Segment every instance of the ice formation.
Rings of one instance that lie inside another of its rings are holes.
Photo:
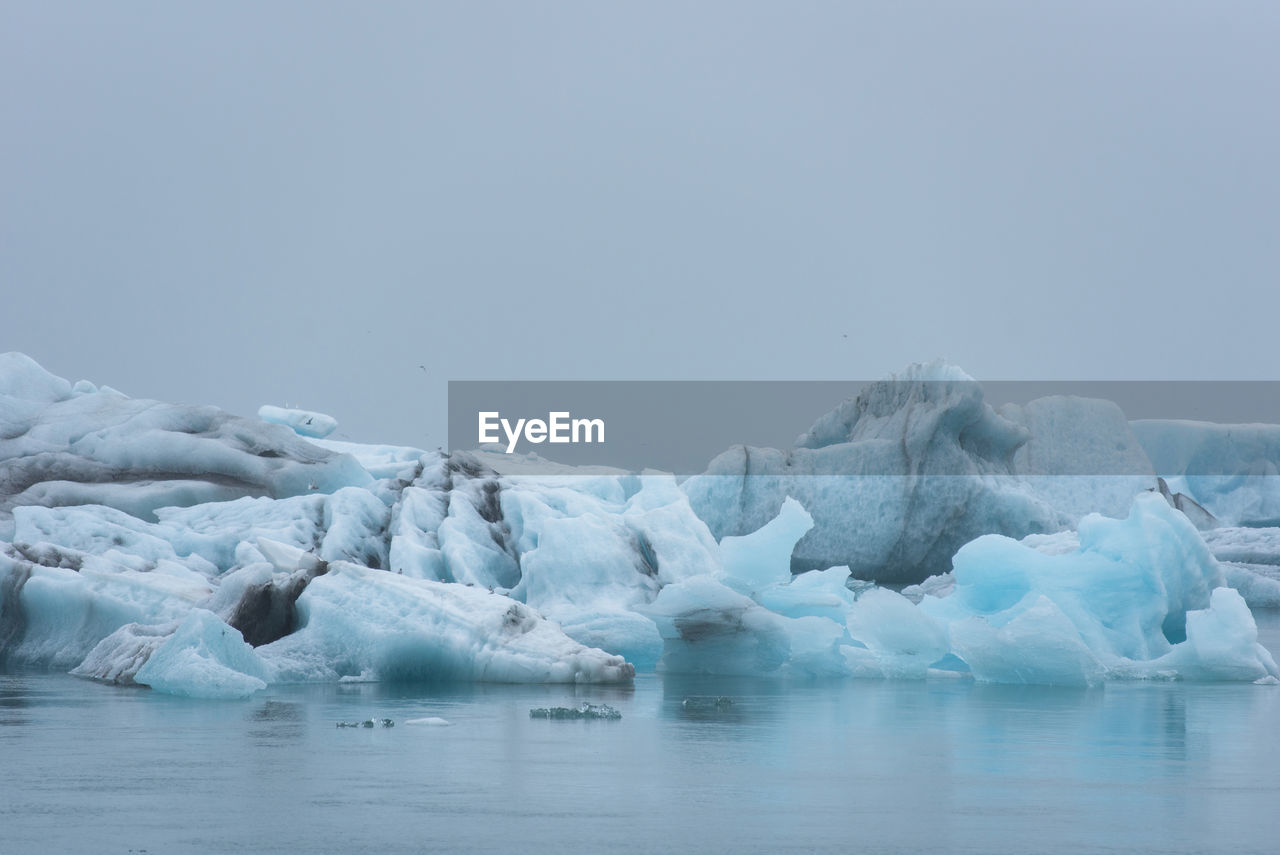
[[[367,487],[372,479],[354,458],[315,447],[285,427],[230,415],[213,407],[166,404],[128,397],[107,387],[99,388],[83,381],[74,385],[51,374],[23,354],[9,353],[0,356],[0,537],[9,537],[11,509],[25,505],[55,506],[97,504],[116,508],[147,520],[157,508],[215,502],[246,496],[286,497],[316,491],[328,493],[345,486]]]
[[[1231,522],[1266,522],[1268,493],[1197,480],[1196,454],[1243,460],[1248,474],[1276,459],[1261,428],[1230,452],[1215,431],[1130,425],[1115,405],[1090,399],[1050,398],[992,409],[969,377],[946,365],[919,366],[821,417],[791,450],[733,448],[695,478],[565,467],[550,473],[521,456],[440,452],[303,437],[330,429],[320,414],[264,409],[261,420],[237,418],[212,408],[157,404],[52,376],[24,356],[0,356],[0,665],[58,669],[95,679],[195,697],[242,697],[277,682],[358,680],[626,681],[637,669],[760,676],[920,679],[946,672],[988,681],[1087,684],[1110,679],[1266,680],[1278,671],[1258,640],[1249,606],[1280,605],[1280,528],[1232,528]],[[916,583],[897,593],[868,580]]]
[[[1156,485],[1154,469],[1119,405],[1107,400],[1060,395],[1038,398],[1023,405],[1005,404],[996,412],[1026,430],[1028,440],[1017,448],[1011,459],[1011,471],[1060,515],[1060,521],[1073,527],[1084,515],[1095,512],[1115,517],[1126,515],[1132,496]]]
[[[694,509],[717,537],[741,535],[757,529],[777,513],[785,496],[794,497],[813,514],[815,526],[799,543],[792,558],[793,571],[848,565],[856,578],[911,584],[947,570],[954,551],[977,535],[996,532],[1016,537],[1071,526],[1089,511],[1123,514],[1134,494],[1155,487],[1154,471],[1118,406],[1108,401],[1060,396],[994,409],[985,401],[980,384],[953,366],[937,363],[913,368],[867,388],[857,397],[823,416],[788,450],[737,446],[714,459],[706,472],[683,484]]]
[[[1257,641],[1256,625],[1238,593],[1226,587],[1222,569],[1190,521],[1156,494],[1141,494],[1124,521],[1093,514],[1080,522],[1077,548],[1064,552],[1067,539],[1045,542],[1042,547],[988,534],[966,545],[955,555],[954,591],[943,598],[925,596],[918,608],[949,628],[952,650],[979,678],[1000,682],[1094,683],[1106,677],[1170,677],[1236,679],[1236,674],[1250,674],[1250,680],[1277,674],[1275,663]],[[1229,639],[1229,650],[1214,651],[1216,666],[1202,666],[1200,652]]]
[[[1136,420],[1131,425],[1157,472],[1167,479],[1171,488],[1186,494],[1226,524],[1233,526],[1280,526],[1280,453],[1280,425],[1250,424],[1236,425],[1180,420]]]
[[[479,680],[497,682],[617,682],[630,678],[635,671],[622,657],[578,644],[526,605],[477,587],[417,579],[338,561],[310,584],[298,599],[299,629],[256,650],[271,667],[277,681],[332,681],[348,675],[387,680]]]
[[[206,610],[194,609],[180,622],[172,635],[157,647],[134,675],[134,682],[171,694],[207,698],[232,698],[245,697],[265,687],[271,673],[266,663],[244,640],[240,633]]]

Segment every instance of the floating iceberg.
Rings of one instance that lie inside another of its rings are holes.
[[[1156,492],[1137,495],[1123,521],[1092,514],[1081,521],[1079,531],[1016,540],[996,534],[977,538],[956,553],[953,572],[916,588],[912,598],[875,586],[853,589],[839,579],[848,573],[841,568],[800,574],[787,583],[753,584],[749,596],[705,575],[665,588],[645,612],[655,619],[665,643],[660,667],[673,671],[733,674],[837,675],[920,679],[939,669],[969,673],[982,682],[1088,685],[1111,679],[1259,680],[1278,675],[1274,659],[1258,642],[1256,625],[1240,593],[1226,587],[1226,576],[1193,524]],[[788,617],[783,611],[804,598],[789,599],[782,594],[796,587],[826,593],[824,615]],[[804,532],[796,526],[786,529],[791,538]]]
[[[133,676],[135,682],[166,693],[198,698],[234,698],[245,697],[266,687],[270,672],[265,662],[243,639],[240,633],[206,610],[194,609],[179,623],[174,633],[155,650]]]
[[[1280,529],[1231,527],[1243,493],[1199,516],[1187,452],[1226,455],[1218,432],[1132,426],[1110,402],[1060,397],[992,409],[977,384],[949,365],[919,366],[821,417],[790,451],[738,448],[719,457],[707,474],[690,478],[566,467],[549,475],[524,462],[501,474],[502,456],[308,439],[288,427],[201,408],[137,401],[85,382],[72,385],[12,353],[0,359],[0,664],[71,671],[79,676],[197,697],[240,697],[277,682],[436,680],[573,683],[629,681],[636,669],[754,676],[922,679],[945,671],[987,681],[1088,684],[1111,679],[1265,680],[1278,674],[1258,639],[1248,605],[1280,604]],[[1261,429],[1239,454],[1251,467],[1272,453]],[[898,594],[867,579],[916,582]],[[1167,484],[1153,477],[1170,459],[1179,472]],[[266,413],[296,428],[300,415]]]
[[[237,631],[206,610],[193,608],[182,620],[160,625],[126,624],[99,642],[72,674],[124,685],[143,685],[165,693],[196,698],[243,698],[266,687],[270,675],[266,665]]]
[[[1226,587],[1222,570],[1193,525],[1156,493],[1136,497],[1129,517],[1121,521],[1094,515],[1081,520],[1077,549],[1064,551],[1062,537],[1048,542],[1045,549],[992,534],[969,543],[954,556],[954,590],[944,598],[925,596],[918,609],[948,629],[952,652],[967,664],[977,678],[997,682],[1091,684],[1108,677],[1214,679],[1256,679],[1278,673],[1271,655],[1257,643],[1256,624],[1238,593]]]

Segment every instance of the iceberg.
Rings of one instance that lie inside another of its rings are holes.
[[[12,509],[24,505],[56,506],[98,504],[116,508],[139,518],[154,520],[153,512],[160,507],[193,505],[248,496],[286,497],[315,491],[329,493],[346,486],[366,487],[372,479],[353,458],[312,446],[286,427],[234,416],[214,407],[167,404],[128,397],[112,389],[58,379],[23,354],[0,354],[0,537],[7,537]]]
[[[134,682],[168,694],[197,698],[243,698],[265,688],[271,675],[265,662],[243,639],[240,633],[206,610],[193,609],[178,625],[173,634],[156,648],[133,676]]]
[[[215,409],[137,401],[105,387],[53,377],[24,356],[0,356],[0,665],[68,671],[82,677],[192,697],[244,697],[272,684],[314,681],[473,680],[548,683],[626,682],[638,670],[791,678],[925,679],[945,673],[989,682],[1090,684],[1115,679],[1264,680],[1278,677],[1248,608],[1280,603],[1280,528],[1242,527],[1242,492],[1213,493],[1217,508],[1199,509],[1192,454],[1226,455],[1219,432],[1130,424],[1112,403],[1061,396],[993,409],[968,375],[942,363],[914,367],[819,418],[790,450],[732,448],[695,477],[561,466],[548,474],[524,456],[436,451],[304,437],[295,430],[299,411],[243,420]],[[1271,452],[1261,429],[1239,455],[1252,473]],[[910,583],[899,593],[876,583]]]
[[[1129,516],[1122,521],[1093,514],[1081,521],[1076,549],[1064,551],[1064,538],[1048,539],[1044,549],[997,535],[983,536],[964,546],[954,558],[954,590],[944,597],[924,596],[918,608],[948,629],[953,654],[966,663],[977,678],[994,682],[1092,684],[1107,678],[1141,678],[1234,679],[1246,672],[1256,679],[1278,673],[1270,654],[1257,643],[1256,625],[1238,593],[1225,587],[1223,571],[1191,522],[1156,493],[1136,496]],[[1201,657],[1194,652],[1214,648],[1214,655]]]
[[[1258,681],[1279,675],[1273,657],[1258,642],[1256,625],[1241,594],[1225,586],[1228,578],[1192,522],[1157,493],[1145,492],[1134,498],[1126,519],[1087,515],[1076,532],[1029,536],[1022,541],[990,534],[966,543],[954,557],[954,571],[901,594],[876,586],[847,585],[848,570],[813,571],[743,593],[706,575],[665,587],[646,612],[656,621],[664,642],[662,670],[698,673],[922,679],[940,670],[966,673],[983,682],[1090,686],[1108,680],[1165,679]],[[805,602],[822,604],[805,615],[793,605]],[[793,527],[789,536],[803,534],[803,527]],[[793,587],[809,594],[785,595]]]
[[[163,693],[195,698],[230,699],[246,697],[266,687],[270,675],[265,663],[243,639],[240,633],[207,610],[195,608],[180,620],[158,625],[127,624],[104,638],[70,674],[117,684],[146,686]]]

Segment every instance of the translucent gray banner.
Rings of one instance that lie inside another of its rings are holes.
[[[487,460],[530,474],[562,472],[564,466],[604,466],[636,473],[648,469],[687,475],[704,473],[713,459],[738,446],[777,450],[766,469],[794,466],[793,475],[971,475],[978,474],[1229,476],[1275,475],[1280,456],[1280,381],[973,381],[925,378],[869,382],[839,381],[450,381],[448,448],[483,451]],[[896,442],[901,453],[880,453]],[[749,457],[732,471],[751,468]]]

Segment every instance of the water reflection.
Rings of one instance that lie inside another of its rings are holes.
[[[259,703],[249,712],[247,719],[252,725],[247,735],[256,741],[258,747],[274,747],[298,740],[302,737],[305,729],[303,708],[300,703],[270,699]]]
[[[28,724],[31,720],[25,713],[32,703],[29,697],[30,688],[29,681],[19,676],[8,676],[0,675],[0,726],[15,726]]]
[[[0,819],[5,851],[90,851],[99,840],[122,840],[153,851],[347,852],[357,827],[361,849],[495,851],[519,839],[523,851],[557,852],[576,847],[618,852],[700,848],[737,853],[791,851],[1007,852],[1100,850],[1147,852],[1268,851],[1280,829],[1271,817],[1280,792],[1280,741],[1272,736],[1280,708],[1280,688],[1247,685],[1117,684],[1090,690],[975,685],[970,680],[815,682],[644,675],[632,687],[401,685],[287,686],[241,702],[199,702],[56,676],[0,676],[0,715],[15,725],[1,731]],[[574,706],[584,700],[618,707],[620,722],[530,720],[531,706]],[[395,728],[340,730],[336,720],[395,718]],[[445,717],[451,727],[405,727],[406,718]],[[290,816],[288,840],[280,832],[279,816]]]
[[[303,717],[300,703],[274,700],[267,700],[251,712],[250,718],[255,721],[301,721]]]
[[[741,726],[776,721],[783,715],[787,688],[785,684],[775,680],[694,675],[667,675],[662,680],[662,713],[664,717],[678,721]],[[698,738],[696,730],[687,733],[690,738]]]

